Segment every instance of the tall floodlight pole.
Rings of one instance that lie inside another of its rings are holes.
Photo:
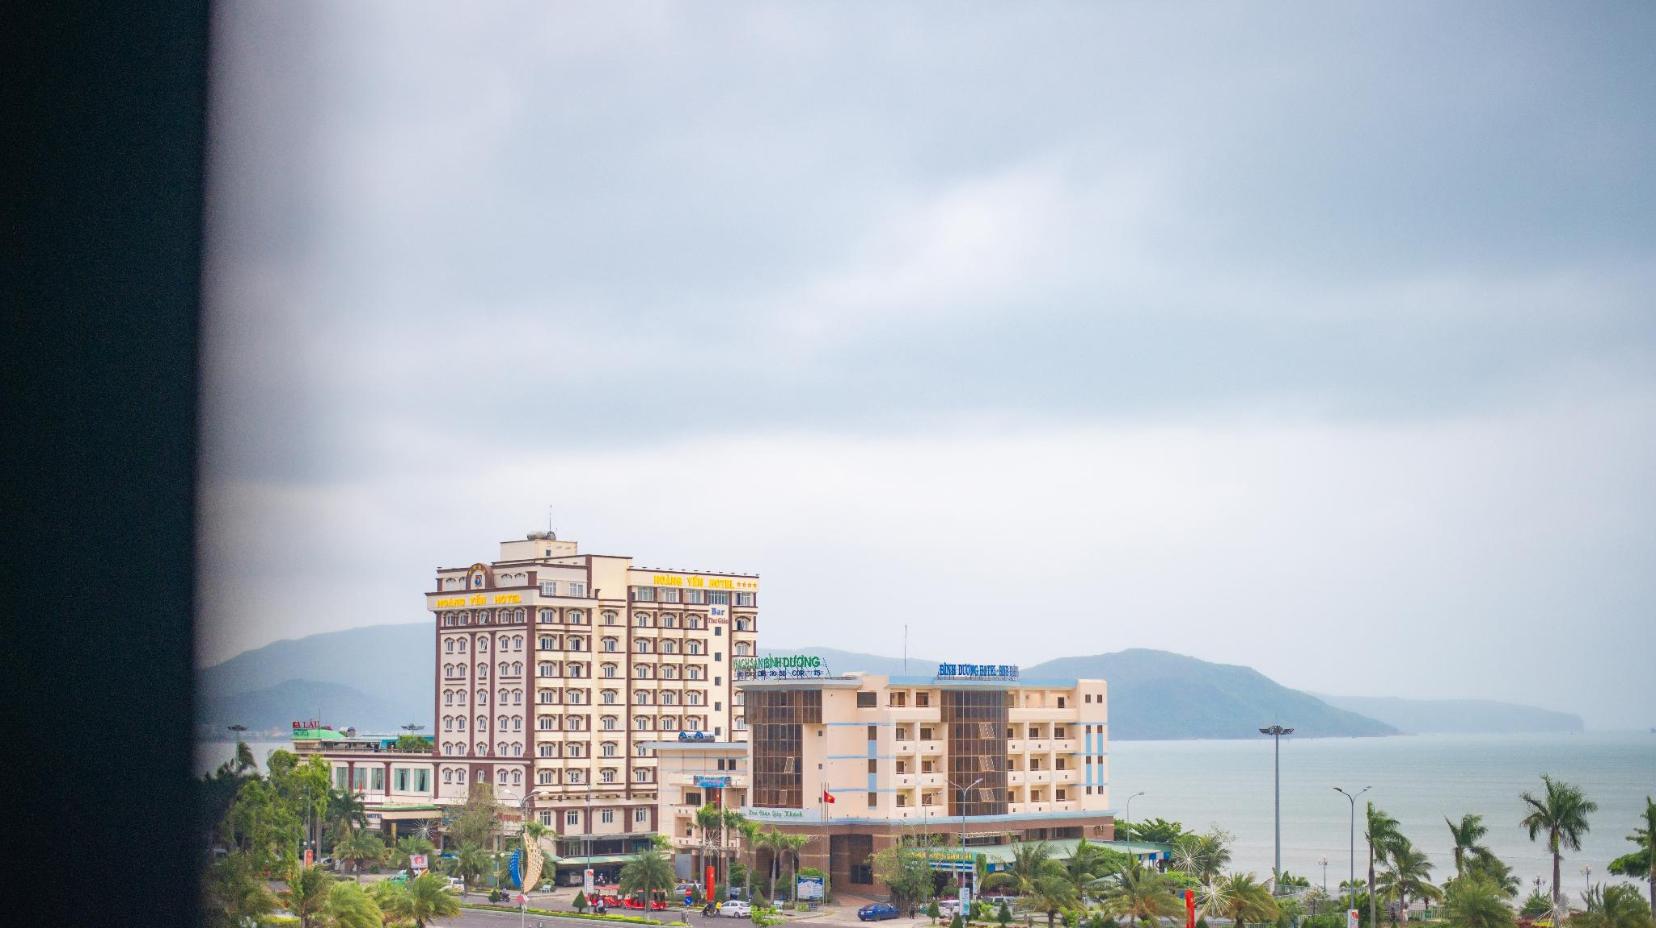
[[[1280,791],[1280,737],[1294,733],[1294,729],[1274,724],[1267,728],[1259,728],[1260,733],[1273,737],[1275,754],[1274,767],[1275,809],[1274,819],[1275,825],[1275,850],[1272,894],[1280,894],[1281,862]]]
[[[1366,786],[1354,794],[1337,786],[1332,788],[1347,798],[1351,808],[1349,843],[1350,841],[1350,860],[1347,886],[1348,890],[1348,909],[1355,907],[1355,806],[1356,798],[1367,792],[1372,786]]]

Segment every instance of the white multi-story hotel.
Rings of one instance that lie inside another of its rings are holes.
[[[731,664],[756,653],[758,576],[692,569],[637,567],[629,556],[580,553],[576,544],[547,532],[502,542],[497,560],[437,569],[433,588],[424,594],[436,637],[433,755],[419,759],[430,768],[427,793],[396,789],[396,772],[372,774],[381,761],[322,743],[339,780],[355,784],[371,805],[415,814],[421,801],[435,807],[463,804],[474,784],[489,783],[505,808],[534,816],[557,832],[566,851],[580,841],[578,854],[614,856],[633,846],[622,839],[657,832],[657,762],[651,741],[745,741],[746,723]]]

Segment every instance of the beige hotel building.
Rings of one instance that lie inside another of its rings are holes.
[[[534,816],[557,832],[562,857],[592,855],[595,867],[618,861],[658,829],[658,763],[652,742],[689,743],[745,740],[747,724],[731,668],[733,662],[756,654],[758,576],[692,569],[638,567],[629,556],[580,553],[577,544],[546,532],[501,542],[497,560],[439,569],[424,600],[435,621],[434,754],[380,756],[378,742],[312,744],[334,765],[336,780],[356,784],[372,815],[383,820],[435,818],[441,808],[462,805],[476,783],[489,783],[505,808]]]

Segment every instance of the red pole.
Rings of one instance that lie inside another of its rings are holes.
[[[706,889],[705,898],[710,902],[714,900],[715,896],[715,868],[712,864],[705,867],[705,877]]]
[[[1186,922],[1186,928],[1195,928],[1196,923],[1194,893],[1193,889],[1186,889],[1184,894],[1185,896],[1185,904],[1187,917]]]

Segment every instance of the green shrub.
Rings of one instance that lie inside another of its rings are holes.
[[[995,916],[995,921],[1002,926],[1008,925],[1011,921],[1012,917],[1008,904],[1003,900],[1000,904]]]
[[[590,903],[582,890],[578,890],[572,904],[575,909],[580,913],[584,913]]]
[[[964,928],[964,921],[958,910],[950,920],[949,928]]]

